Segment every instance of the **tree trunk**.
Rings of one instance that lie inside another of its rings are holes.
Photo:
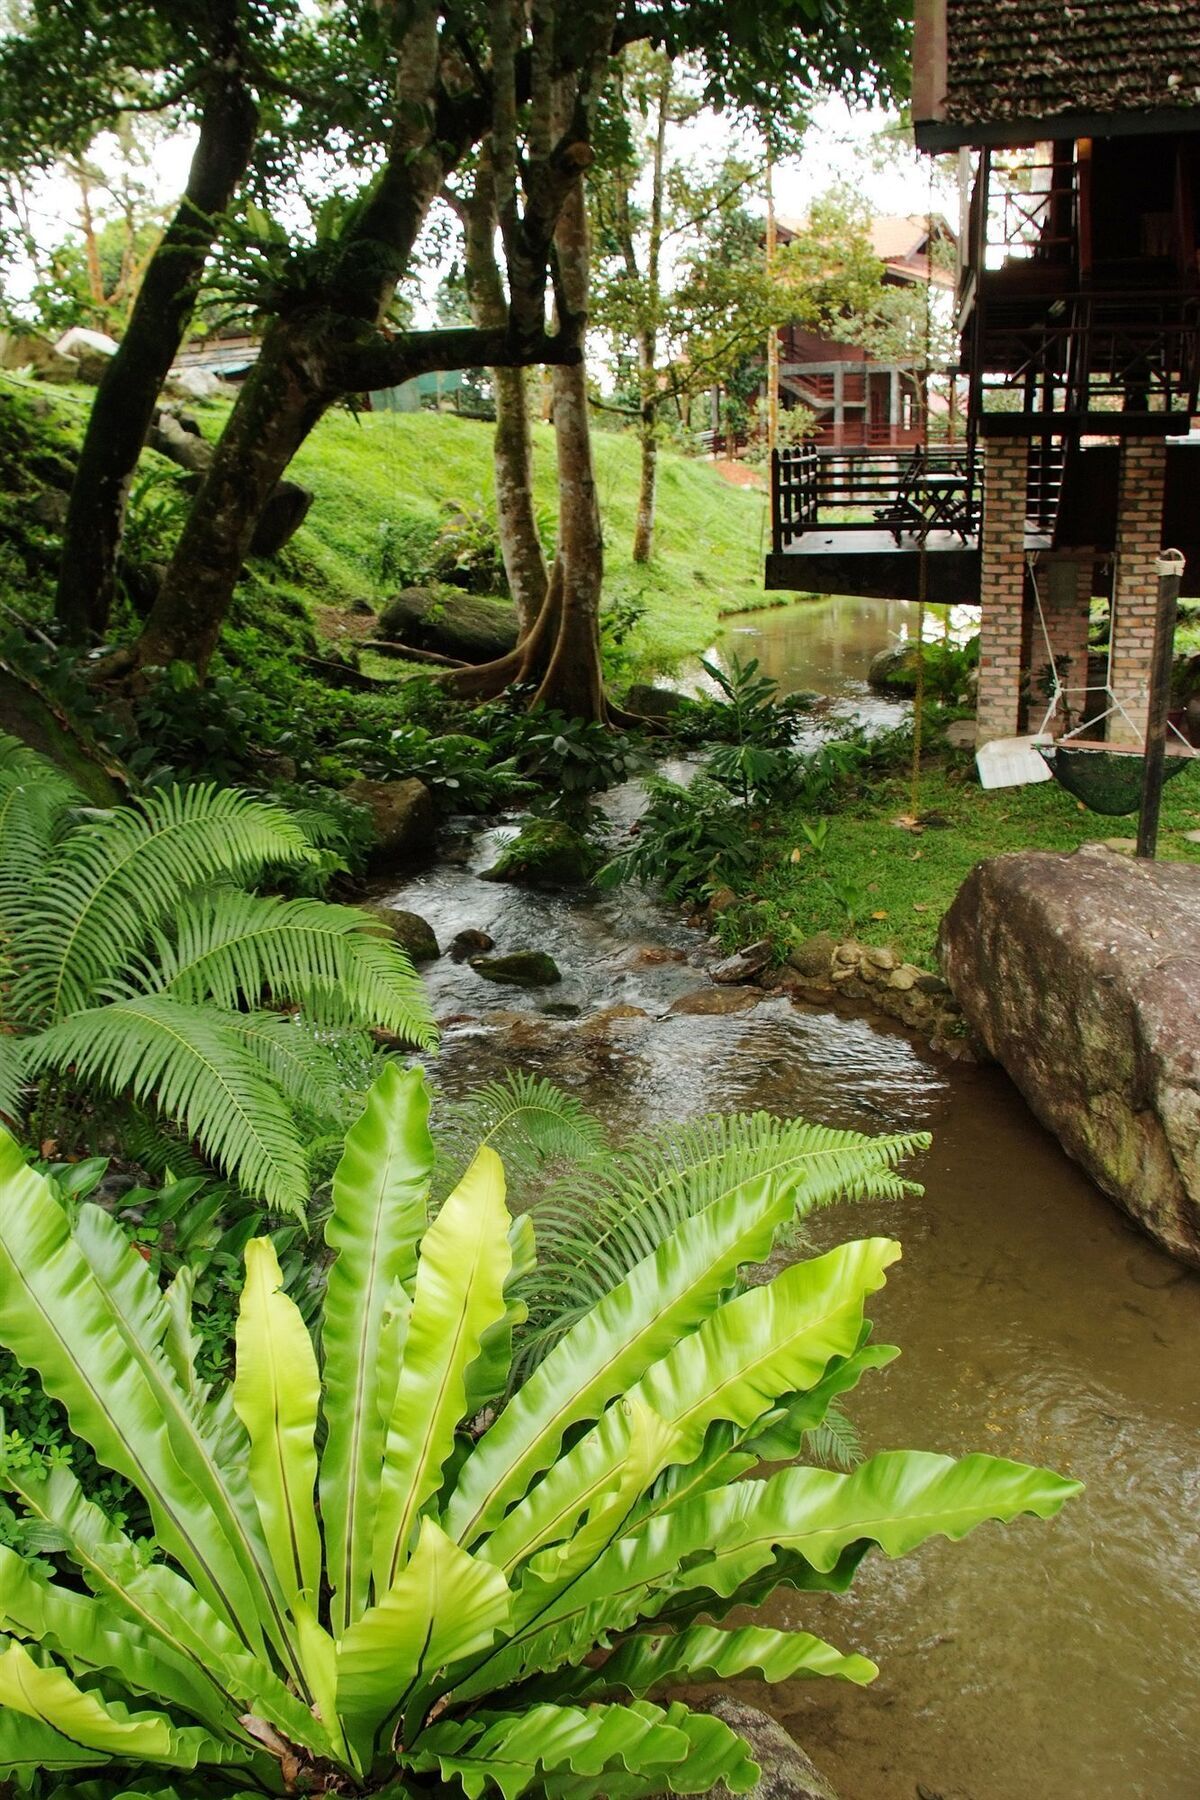
[[[496,399],[497,417],[493,445],[493,462],[499,540],[510,592],[517,609],[522,638],[532,631],[547,597],[548,571],[537,524],[533,493],[532,444],[527,379],[523,368],[492,368],[490,372]],[[503,327],[507,319],[507,304],[495,250],[497,215],[494,172],[490,153],[485,145],[479,153],[472,196],[466,204],[456,203],[465,226],[465,274],[468,299],[474,323],[482,327]]]
[[[166,666],[175,661],[190,662],[202,678],[217,645],[230,600],[264,505],[293,457],[329,403],[305,330],[278,320],[268,327],[257,364],[246,380],[176,546],[168,572],[131,658],[137,668]]]
[[[603,571],[603,540],[591,449],[585,364],[581,362],[554,370],[554,416],[559,489],[559,532],[555,576],[560,591],[557,634],[534,701],[575,717],[598,721],[606,716],[600,649],[599,616]],[[562,207],[556,240],[563,292],[572,315],[586,314],[588,291],[588,232],[582,185],[578,183]]]
[[[78,643],[104,634],[108,627],[128,494],[157,398],[190,318],[216,226],[215,218],[229,206],[248,165],[257,130],[257,110],[235,67],[210,91],[202,116],[200,134],[183,199],[149,263],[121,345],[107,365],[93,403],[70,497],[56,601],[56,615],[69,639]]]
[[[549,575],[537,523],[533,491],[533,463],[526,374],[522,368],[496,368],[491,371],[497,407],[493,457],[499,539],[510,592],[516,606],[522,635],[528,634],[536,621],[546,597]]]
[[[642,327],[638,337],[640,421],[640,481],[632,560],[638,564],[649,563],[653,550],[656,507],[659,428],[659,396],[657,362],[660,297],[660,268],[663,216],[664,153],[672,84],[672,65],[668,59],[660,77],[657,99],[657,119],[652,168],[652,190]]]

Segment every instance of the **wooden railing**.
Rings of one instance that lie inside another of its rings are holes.
[[[954,530],[965,539],[979,528],[979,484],[973,459],[966,448],[936,447],[926,450],[824,450],[809,445],[776,451],[772,464],[772,519],[774,552],[781,555],[806,534],[888,529],[899,543],[906,537],[918,541],[924,527]]]

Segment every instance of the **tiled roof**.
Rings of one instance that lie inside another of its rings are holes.
[[[1051,119],[1064,114],[1093,113],[1112,114],[1200,107],[1200,0],[1028,0],[947,0],[945,119],[961,123]]]

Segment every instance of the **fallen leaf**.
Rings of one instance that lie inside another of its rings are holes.
[[[872,912],[871,917],[874,920],[885,920],[889,915],[887,910],[882,909]]]
[[[802,860],[802,850],[798,847],[792,850],[790,854],[790,861],[794,864]]]
[[[929,910],[928,903],[914,902],[911,909],[917,912],[925,912]]]

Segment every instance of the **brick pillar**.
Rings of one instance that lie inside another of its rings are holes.
[[[993,439],[986,446],[981,540],[981,632],[976,741],[980,745],[994,738],[1015,735],[1019,728],[1022,622],[1025,581],[1024,548],[1028,446],[1024,440]]]
[[[1083,558],[1040,557],[1036,577],[1052,653],[1067,694],[1048,728],[1055,737],[1085,719],[1089,616],[1093,561],[1091,554]],[[1030,662],[1031,694],[1029,713],[1030,730],[1036,730],[1049,703],[1046,686],[1047,649],[1040,624],[1035,618]]]
[[[1118,743],[1139,742],[1146,726],[1157,597],[1156,559],[1162,546],[1162,521],[1167,446],[1162,439],[1125,439],[1121,445],[1113,584],[1113,647],[1111,685],[1133,723],[1132,727],[1118,712],[1108,721],[1108,739]]]

